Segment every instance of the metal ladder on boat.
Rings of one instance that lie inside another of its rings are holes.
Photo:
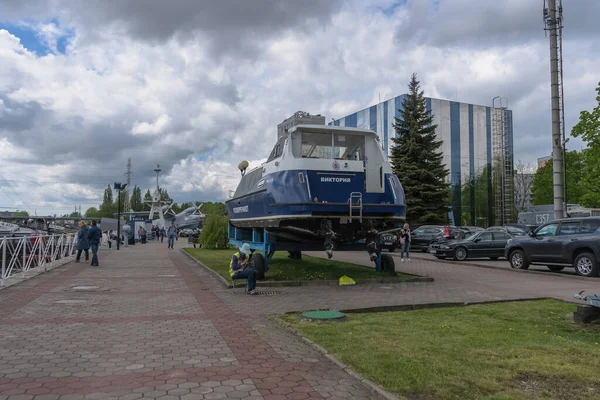
[[[358,211],[359,222],[362,222],[362,212],[363,208],[362,197],[362,192],[351,192],[349,200],[349,221],[351,222],[353,217],[358,216],[354,212]]]

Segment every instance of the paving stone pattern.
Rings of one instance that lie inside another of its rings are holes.
[[[224,290],[211,274],[176,250],[168,250],[165,244],[149,243],[100,254],[100,267],[72,263],[0,291],[0,399],[220,399],[224,398],[253,399],[280,399],[337,398],[374,399],[379,397],[307,344],[268,321],[269,306],[289,296],[286,304],[297,296],[295,291],[282,290],[276,296],[250,296],[240,291],[233,298],[231,290]],[[255,305],[251,313],[244,312],[247,301]]]

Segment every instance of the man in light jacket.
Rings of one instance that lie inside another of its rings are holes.
[[[88,240],[88,232],[89,228],[84,221],[80,221],[79,224],[80,228],[77,234],[77,241],[76,245],[77,253],[75,262],[78,263],[80,262],[80,258],[82,251],[85,251],[85,261],[87,262],[89,259],[89,250],[90,246]]]

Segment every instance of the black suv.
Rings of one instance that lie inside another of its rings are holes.
[[[508,242],[505,249],[505,255],[514,269],[527,269],[530,264],[536,264],[547,265],[551,271],[560,271],[566,267],[573,267],[579,276],[594,277],[600,275],[600,217],[586,217],[582,218],[571,218],[554,221],[542,225],[528,236],[516,237]]]

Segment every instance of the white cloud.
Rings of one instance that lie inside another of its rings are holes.
[[[155,135],[165,132],[163,131],[167,128],[171,121],[171,117],[165,114],[163,114],[156,119],[153,123],[141,122],[135,121],[131,130],[132,135]]]
[[[541,26],[541,10],[515,0],[503,5],[497,22],[485,24],[473,20],[499,9],[496,1],[482,1],[477,8],[465,6],[467,0],[445,0],[436,15],[430,2],[410,1],[406,4],[383,0],[367,4],[361,1],[342,2],[342,9],[328,7],[330,2],[314,2],[320,9],[307,10],[290,2],[291,14],[268,13],[270,0],[249,2],[248,13],[236,15],[216,9],[227,5],[225,1],[210,5],[213,15],[198,15],[195,3],[186,2],[188,9],[165,9],[161,2],[153,2],[141,13],[126,2],[101,3],[94,19],[85,11],[86,4],[63,2],[58,15],[46,15],[43,2],[7,10],[0,4],[0,15],[14,16],[15,24],[34,17],[43,22],[57,18],[57,22],[31,24],[46,45],[55,50],[58,38],[72,31],[68,52],[37,56],[23,47],[17,37],[0,29],[0,163],[4,177],[13,180],[14,187],[30,206],[72,208],[72,204],[98,205],[105,185],[122,179],[128,157],[133,159],[133,183],[145,189],[153,186],[153,167],[159,162],[170,195],[177,201],[226,199],[229,190],[234,190],[239,180],[238,163],[245,158],[257,166],[269,154],[276,137],[276,125],[299,109],[336,119],[406,91],[410,74],[416,71],[427,96],[489,105],[496,95],[507,97],[514,116],[516,158],[531,162],[550,152],[550,99],[548,45]],[[581,3],[565,5],[572,31],[565,30],[565,85],[567,130],[577,122],[579,111],[593,107],[600,55],[596,39],[597,24],[579,11]],[[510,33],[503,39],[499,27]],[[572,147],[582,143],[571,139]]]

